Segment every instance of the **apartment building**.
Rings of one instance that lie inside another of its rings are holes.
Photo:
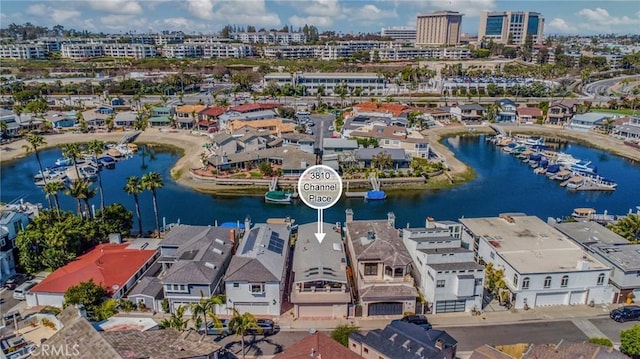
[[[251,46],[237,44],[217,43],[212,43],[210,44],[206,44],[202,46],[202,53],[204,58],[242,58],[253,55],[253,51]]]
[[[452,47],[450,48],[421,48],[405,47],[403,48],[388,48],[377,50],[377,55],[380,60],[400,60],[421,59],[419,58],[427,59],[431,58],[435,59],[450,60],[465,60],[471,58],[471,51],[467,48]],[[372,52],[371,54],[372,58],[374,55]]]
[[[47,50],[44,46],[40,45],[14,44],[7,45],[0,45],[0,58],[7,59],[42,59],[46,58]]]
[[[303,33],[297,32],[265,32],[245,32],[231,33],[230,38],[237,41],[241,41],[243,43],[251,43],[274,44],[280,44],[303,43],[307,42],[309,40],[308,36]]]
[[[383,27],[381,30],[381,36],[390,38],[397,41],[415,43],[416,37],[417,32],[416,27],[398,26],[392,27]]]
[[[460,41],[461,22],[464,14],[458,12],[448,11],[438,11],[432,13],[417,16],[416,46],[430,46],[453,45],[458,45]]]
[[[516,44],[514,45],[524,44],[528,35],[532,36],[534,44],[542,44],[543,39],[544,19],[540,13],[534,12],[526,12],[518,11],[516,12],[506,11],[504,12],[483,12],[480,17],[478,36],[479,41],[487,41],[492,40],[496,43],[507,44]]]
[[[81,60],[95,57],[99,57],[104,56],[104,48],[102,44],[89,43],[69,44],[64,43],[61,47],[61,58],[68,58],[76,60]]]
[[[284,73],[272,73],[264,76],[263,82],[265,86],[272,81],[281,86],[288,83],[297,86],[299,85],[304,86],[307,95],[313,95],[317,94],[320,87],[324,89],[325,94],[329,95],[334,94],[336,89],[343,86],[349,89],[359,87],[363,89],[363,96],[374,95],[384,95],[386,92],[386,81],[382,75],[374,73],[298,73],[294,74]]]
[[[186,44],[172,44],[163,46],[161,51],[163,57],[170,58],[185,58],[202,57],[203,55],[202,47],[198,45]]]
[[[155,46],[150,45],[136,44],[103,44],[103,50],[104,56],[112,57],[125,58],[132,58],[139,59],[151,57],[156,57],[156,50]]]

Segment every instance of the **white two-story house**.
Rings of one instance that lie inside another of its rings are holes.
[[[475,309],[480,311],[482,304],[484,273],[484,268],[475,262],[473,251],[463,248],[460,237],[462,224],[455,222],[436,222],[431,218],[427,218],[426,226],[421,228],[404,228],[402,234],[402,238],[414,262],[414,276],[426,302],[425,305],[431,313],[458,312],[467,312]]]
[[[611,268],[609,283],[613,292],[613,303],[626,303],[628,296],[640,300],[640,244],[633,244],[600,224],[591,221],[589,222],[572,222],[557,224],[556,227],[588,252]]]
[[[495,269],[504,269],[504,281],[511,294],[510,299],[516,308],[558,305],[589,304],[608,304],[612,302],[612,293],[608,285],[611,269],[582,249],[558,230],[536,217],[522,214],[503,214],[498,217],[459,219],[463,226],[462,238],[464,245],[473,250],[479,263],[492,263]]]
[[[352,209],[346,209],[346,243],[348,250],[354,282],[357,287],[358,299],[357,305],[361,308],[363,317],[386,315],[401,315],[406,312],[415,312],[416,299],[419,295],[414,287],[414,280],[411,274],[413,270],[413,262],[399,235],[398,231],[395,227],[395,217],[394,213],[389,213],[387,220],[353,220],[353,213]]]
[[[290,224],[257,224],[252,228],[245,227],[245,234],[240,242],[237,250],[229,265],[225,278],[225,283],[227,302],[227,307],[235,309],[241,313],[247,312],[257,315],[280,316],[287,273],[287,259],[289,254],[291,229]]]
[[[30,220],[30,216],[37,215],[37,208],[32,205],[20,204],[22,205],[14,205],[10,207],[5,206],[0,209],[0,283],[4,283],[9,277],[15,273],[16,260],[14,250],[14,241],[20,231],[26,228]],[[33,212],[35,209],[36,213]]]

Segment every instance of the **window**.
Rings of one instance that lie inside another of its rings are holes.
[[[369,351],[368,348],[364,347],[366,348],[363,348],[364,353],[367,353],[367,355]]]
[[[518,274],[514,274],[513,279],[513,283],[514,287],[517,287],[518,285]]]
[[[235,288],[239,288],[239,283],[233,283],[233,287]]]
[[[445,286],[445,282],[446,284],[445,280],[437,280],[437,284],[436,287],[439,288],[444,288]]]
[[[3,239],[0,239],[0,247],[4,247],[6,245],[6,241],[5,238],[1,238]]]
[[[549,276],[547,276],[544,281],[544,288],[550,288],[551,284],[551,282],[552,278]]]
[[[495,259],[495,252],[491,252],[490,254],[490,258],[493,259]]]
[[[182,292],[184,293],[188,292],[188,288],[186,285],[168,284],[166,286],[166,291],[169,292]]]
[[[566,275],[562,277],[561,283],[561,287],[563,287],[563,288],[568,286],[569,277]]]
[[[529,277],[525,277],[524,279],[523,277],[522,288],[523,289],[529,289],[530,282],[530,278]]]
[[[395,268],[394,271],[394,277],[402,277],[404,274],[403,268]]]
[[[377,275],[377,271],[378,267],[377,263],[365,263],[364,266],[364,275],[370,276],[369,275],[373,276]]]
[[[475,281],[475,286],[479,286],[483,284],[483,279],[481,278],[476,278]]]
[[[256,294],[264,293],[264,284],[260,283],[253,283],[251,284],[250,285],[250,292]]]
[[[604,283],[605,278],[605,274],[604,273],[600,273],[602,274],[599,274],[597,282],[597,285],[603,285]]]

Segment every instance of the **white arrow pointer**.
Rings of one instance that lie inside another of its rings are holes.
[[[324,233],[323,232],[323,209],[318,209],[318,222],[317,233],[315,233],[315,236],[319,243],[323,243],[322,242],[326,234]]]

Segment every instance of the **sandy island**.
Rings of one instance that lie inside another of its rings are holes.
[[[163,132],[153,128],[142,132],[134,142],[139,143],[150,143],[174,146],[183,150],[183,156],[179,159],[171,170],[172,177],[180,184],[204,192],[212,192],[232,188],[202,181],[196,181],[188,174],[190,169],[201,167],[200,157],[204,151],[203,144],[208,143],[209,137],[195,134],[185,130],[180,130],[173,132]],[[508,133],[518,133],[565,138],[583,143],[635,161],[640,162],[640,150],[624,145],[623,141],[602,134],[567,131],[561,128],[542,126],[510,126],[500,126]],[[454,178],[462,176],[468,172],[468,166],[456,158],[453,153],[445,145],[440,142],[445,137],[457,134],[464,134],[495,133],[490,127],[482,126],[471,129],[460,126],[434,128],[424,131],[435,151],[443,156],[450,170],[449,175]],[[75,134],[71,133],[46,135],[45,140],[47,144],[42,149],[56,147],[65,143],[80,142],[88,142],[95,138],[107,142],[116,142],[122,138],[123,132],[107,133]],[[28,154],[23,147],[26,143],[24,139],[0,146],[0,163],[22,158]]]

